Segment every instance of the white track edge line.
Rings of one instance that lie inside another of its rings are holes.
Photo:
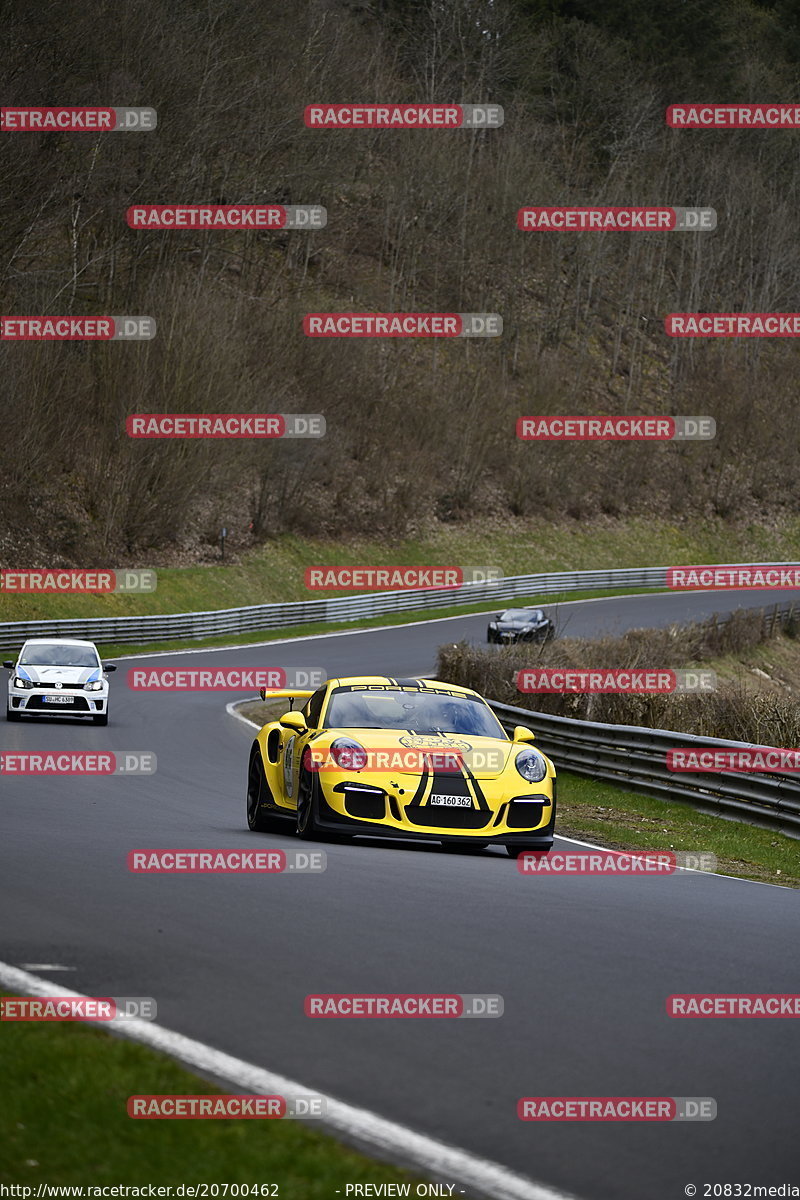
[[[80,1022],[113,1029],[115,1033],[167,1054],[185,1064],[258,1094],[289,1094],[299,1092],[312,1092],[325,1100],[326,1117],[313,1120],[313,1125],[354,1140],[366,1149],[370,1147],[408,1169],[420,1171],[441,1180],[449,1178],[492,1200],[576,1200],[573,1196],[518,1174],[498,1164],[419,1133],[367,1110],[353,1106],[153,1023],[137,1018],[115,1018],[111,1021]],[[76,992],[0,961],[0,984],[15,989],[25,995],[85,998],[83,993]]]

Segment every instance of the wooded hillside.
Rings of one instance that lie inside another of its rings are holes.
[[[46,3],[38,8],[13,0],[2,4],[4,104],[153,106],[160,118],[156,133],[5,133],[0,136],[0,308],[4,314],[148,314],[159,322],[156,340],[137,344],[3,343],[0,347],[0,559],[82,563],[140,557],[152,548],[189,548],[200,557],[226,522],[243,544],[287,530],[407,533],[428,521],[536,512],[561,517],[674,511],[677,518],[741,520],[796,507],[800,491],[797,345],[790,339],[697,341],[666,338],[662,318],[669,311],[798,311],[800,131],[674,131],[664,125],[665,106],[682,101],[798,100],[800,21],[795,3],[640,4],[633,0],[377,0],[373,3],[310,0],[293,5],[243,0]],[[535,445],[516,442],[515,418],[526,413],[710,414],[719,432],[712,445]],[[318,442],[143,442],[125,436],[125,416],[136,411],[325,413],[329,436]],[[505,126],[495,131],[314,131],[302,123],[309,102],[384,101],[495,101],[505,108]],[[506,327],[503,338],[470,341],[307,339],[300,324],[305,311],[499,311]],[[324,203],[329,225],[320,232],[135,232],[124,221],[131,203]],[[720,221],[714,233],[518,233],[515,212],[524,204],[710,205]]]

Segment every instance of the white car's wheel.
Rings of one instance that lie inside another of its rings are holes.
[[[12,708],[7,708],[6,717],[7,721],[12,722],[20,720],[20,713],[11,709]]]

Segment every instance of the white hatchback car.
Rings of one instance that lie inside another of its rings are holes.
[[[8,683],[7,720],[17,722],[23,715],[78,716],[91,717],[93,723],[105,726],[108,722],[109,685],[104,673],[117,670],[114,664],[102,662],[94,642],[74,639],[42,639],[29,639],[23,646],[16,662],[9,660],[2,662],[11,672]]]

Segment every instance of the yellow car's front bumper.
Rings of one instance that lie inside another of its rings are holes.
[[[552,843],[556,804],[554,778],[549,777],[540,784],[523,785],[518,794],[479,806],[474,801],[469,804],[437,804],[417,801],[413,788],[399,795],[400,789],[385,788],[356,779],[344,779],[340,773],[319,778],[317,824],[325,830],[381,836],[397,836],[438,840],[489,841],[504,845],[523,844],[548,848]]]

